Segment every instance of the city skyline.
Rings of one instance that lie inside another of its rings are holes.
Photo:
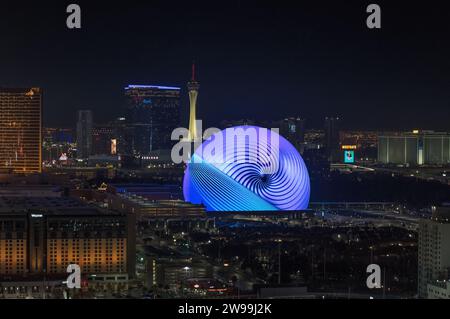
[[[265,315],[256,308],[262,304],[267,316],[278,298],[297,307],[305,300],[358,299],[450,299],[450,92],[449,88],[450,60],[450,10],[440,4],[415,6],[409,2],[314,1],[292,3],[252,0],[167,2],[163,0],[114,2],[80,0],[75,3],[67,2],[8,2],[0,8],[0,239],[0,299],[143,299],[147,306],[162,305],[164,314],[212,316],[221,309],[209,305],[220,302],[224,314]],[[168,299],[176,299],[175,307],[164,306]]]
[[[185,83],[190,77],[190,65],[195,59],[202,88],[198,103],[198,117],[213,126],[223,119],[252,118],[259,120],[300,115],[310,120],[308,125],[319,127],[325,116],[342,116],[348,128],[386,129],[399,128],[408,130],[414,128],[448,130],[447,120],[449,107],[448,79],[444,76],[450,67],[448,56],[450,49],[446,36],[449,26],[443,22],[444,7],[429,7],[424,13],[420,8],[412,6],[397,8],[383,2],[383,29],[370,31],[365,25],[365,6],[345,4],[308,4],[284,5],[275,10],[263,2],[258,8],[250,2],[235,1],[219,8],[204,3],[168,5],[162,2],[149,4],[129,3],[124,11],[115,6],[80,1],[83,22],[81,30],[70,30],[65,26],[66,2],[53,6],[46,4],[24,7],[8,3],[8,14],[2,12],[0,33],[7,49],[1,53],[0,87],[42,87],[46,93],[44,119],[45,126],[71,126],[79,109],[92,109],[99,122],[106,122],[123,114],[125,108],[121,89],[128,84],[155,84],[181,87],[182,118],[187,119],[189,104]],[[18,38],[30,38],[21,43]]]

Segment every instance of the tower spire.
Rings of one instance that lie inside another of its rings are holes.
[[[199,140],[198,131],[197,133],[196,113],[197,95],[198,97],[199,84],[195,79],[195,63],[192,63],[192,76],[191,81],[189,81],[187,85],[189,93],[190,106],[189,127],[189,139],[192,141],[197,141]]]

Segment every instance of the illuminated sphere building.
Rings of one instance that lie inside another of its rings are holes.
[[[197,149],[187,165],[183,183],[183,192],[186,201],[196,204],[203,204],[208,211],[282,211],[307,209],[310,195],[310,179],[304,161],[292,144],[275,132],[267,129],[253,126],[240,126],[223,130],[214,134]],[[241,143],[235,142],[240,139]]]

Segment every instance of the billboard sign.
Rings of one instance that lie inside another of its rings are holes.
[[[344,153],[344,163],[354,163],[355,161],[354,151],[352,150],[345,150]]]

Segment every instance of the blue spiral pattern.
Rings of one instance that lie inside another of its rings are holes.
[[[204,142],[195,152],[187,166],[184,177],[183,188],[185,200],[192,203],[205,205],[208,211],[263,211],[286,210],[302,210],[308,207],[310,192],[310,185],[309,176],[304,162],[297,150],[283,137],[268,129],[252,126],[240,126],[226,129],[213,135],[210,139]],[[257,139],[246,139],[244,143],[226,143],[228,134],[245,134],[249,132],[256,132]],[[208,147],[214,148],[214,152],[208,151]]]

